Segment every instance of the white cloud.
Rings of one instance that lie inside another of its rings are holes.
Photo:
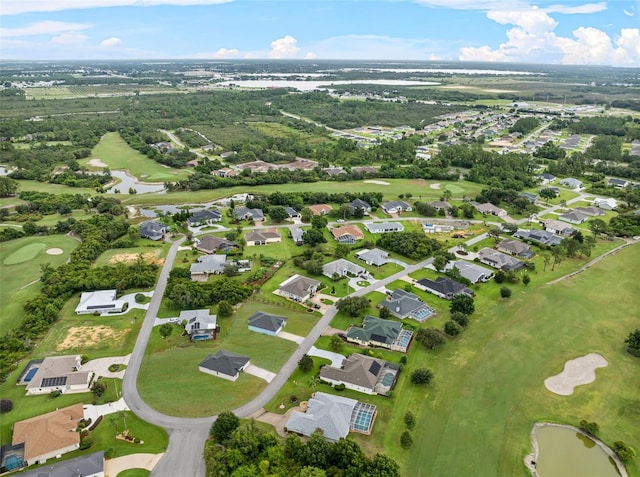
[[[312,52],[309,52],[305,54],[304,59],[311,60],[318,58],[316,54]]]
[[[49,41],[54,44],[69,45],[76,45],[84,43],[88,38],[88,36],[80,33],[64,33],[54,37]]]
[[[197,53],[190,56],[190,58],[201,59],[209,59],[232,58],[242,58],[243,54],[239,50],[234,48],[230,49],[225,48],[221,48],[215,52],[207,52]]]
[[[1,15],[12,15],[30,12],[43,12],[106,7],[143,6],[170,5],[178,6],[201,5],[207,5],[227,3],[234,0],[2,0],[2,6]]]
[[[440,7],[450,9],[468,10],[489,11],[528,11],[532,8],[537,8],[529,2],[524,0],[415,0],[415,2],[429,7]],[[600,12],[607,9],[607,2],[598,2],[579,5],[565,5],[559,4],[546,7],[539,9],[551,13],[576,14],[584,14]]]
[[[330,59],[353,59],[362,58],[371,59],[426,60],[432,58],[432,55],[437,55],[439,60],[443,54],[442,49],[438,43],[430,40],[425,40],[374,35],[345,35],[341,36],[331,37],[309,45],[309,50],[314,52],[317,58]]]
[[[517,25],[527,32],[536,35],[540,35],[550,31],[554,30],[558,23],[546,13],[537,9],[533,9],[525,14],[521,11],[491,11],[486,14],[488,18],[502,25],[509,24]]]
[[[100,46],[102,47],[109,48],[116,47],[122,45],[123,43],[121,39],[116,37],[110,37],[100,42]]]
[[[631,17],[635,15],[635,6],[632,6],[630,9],[630,10],[623,9],[624,14]]]
[[[94,25],[83,23],[75,23],[56,21],[43,21],[41,22],[31,23],[25,27],[15,28],[0,28],[0,37],[3,38],[18,37],[42,35],[52,35],[77,31],[88,29]]]
[[[289,35],[287,35],[282,38],[272,41],[270,45],[271,49],[268,56],[271,58],[278,59],[295,58],[300,50],[300,49],[297,45],[297,39]]]

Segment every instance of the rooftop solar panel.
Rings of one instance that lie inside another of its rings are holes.
[[[66,384],[67,379],[66,375],[61,377],[43,378],[41,385],[43,387],[61,386]]]

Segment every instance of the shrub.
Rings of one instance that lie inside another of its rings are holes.
[[[636,455],[636,451],[631,447],[627,445],[622,441],[615,441],[614,444],[614,450],[620,459],[624,462],[629,462],[635,459]]]
[[[412,384],[423,385],[428,385],[432,380],[434,376],[432,372],[428,369],[424,368],[419,368],[412,372],[410,379],[411,379]]]
[[[456,312],[451,314],[451,319],[454,321],[463,328],[466,328],[469,324],[470,321],[468,315],[465,314],[460,312]]]
[[[511,289],[507,287],[501,287],[500,291],[500,295],[502,299],[507,299],[511,297],[512,293]]]
[[[407,449],[411,447],[413,443],[413,439],[411,433],[407,430],[405,430],[401,435],[400,439],[400,443],[402,448]]]
[[[0,399],[0,413],[5,413],[10,412],[13,408],[13,402],[10,400],[6,399],[2,399],[1,401]]]
[[[430,350],[434,350],[439,348],[446,343],[446,338],[444,334],[439,330],[431,328],[426,328],[424,329],[419,329],[416,336],[416,340],[425,347]]]
[[[346,387],[344,383],[342,383],[335,385],[334,388],[337,391],[341,391],[345,390]]]
[[[115,455],[115,449],[112,447],[111,447],[104,451],[104,456],[106,459],[110,459],[114,457]]]
[[[134,298],[136,303],[143,304],[146,298],[146,297],[144,294],[140,293],[136,293]]]
[[[448,336],[453,337],[458,336],[462,331],[462,327],[456,321],[450,320],[445,323],[444,327],[444,331]]]
[[[407,411],[404,416],[404,422],[408,430],[409,429],[410,430],[414,428],[416,423],[416,419],[414,414],[410,411]]]
[[[80,450],[84,450],[90,448],[94,443],[93,439],[90,437],[85,437],[81,439],[79,448]]]
[[[83,354],[81,358],[81,364],[85,364],[86,363],[90,360],[89,356],[85,354]]]
[[[58,390],[54,390],[49,393],[49,397],[54,398],[59,397],[62,393]]]
[[[580,423],[580,429],[592,436],[596,436],[599,431],[599,425],[595,422],[589,422],[586,420],[581,420]]]

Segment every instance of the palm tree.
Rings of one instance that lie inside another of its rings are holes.
[[[546,254],[542,254],[544,265],[543,272],[546,272],[546,269],[550,262],[551,262],[551,258],[550,255],[545,253]]]

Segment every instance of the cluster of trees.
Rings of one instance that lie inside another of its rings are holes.
[[[629,334],[629,335],[625,341],[626,347],[627,352],[628,352],[634,356],[640,357],[640,328],[639,328]]]
[[[435,328],[422,328],[417,331],[415,340],[429,350],[436,350],[443,346],[447,341],[447,337],[453,338],[459,335],[463,330],[469,326],[470,322],[469,316],[473,314],[475,310],[475,306],[473,298],[465,295],[456,295],[450,303],[450,319],[445,322],[442,331]]]
[[[191,281],[189,269],[177,268],[170,272],[166,290],[166,295],[172,307],[178,309],[188,309],[209,307],[224,300],[232,304],[237,304],[249,297],[252,292],[252,288],[230,279],[226,277],[219,278],[211,282],[201,283]]]
[[[509,128],[509,133],[519,132],[523,134],[527,134],[533,131],[540,126],[540,121],[537,117],[533,116],[526,117],[520,118]]]
[[[377,241],[377,246],[405,256],[412,259],[420,260],[432,255],[443,246],[437,240],[427,237],[423,233],[406,231],[405,232],[389,233],[383,233]]]
[[[211,429],[212,440],[207,443],[205,450],[205,460],[207,468],[207,475],[213,477],[247,477],[259,475],[278,477],[323,477],[340,475],[346,477],[400,477],[399,466],[394,460],[382,454],[377,454],[372,458],[367,457],[356,442],[346,439],[341,439],[333,444],[326,441],[319,431],[311,435],[305,443],[296,435],[291,435],[283,442],[273,434],[262,431],[256,427],[253,421],[243,424],[231,412],[222,412]]]

